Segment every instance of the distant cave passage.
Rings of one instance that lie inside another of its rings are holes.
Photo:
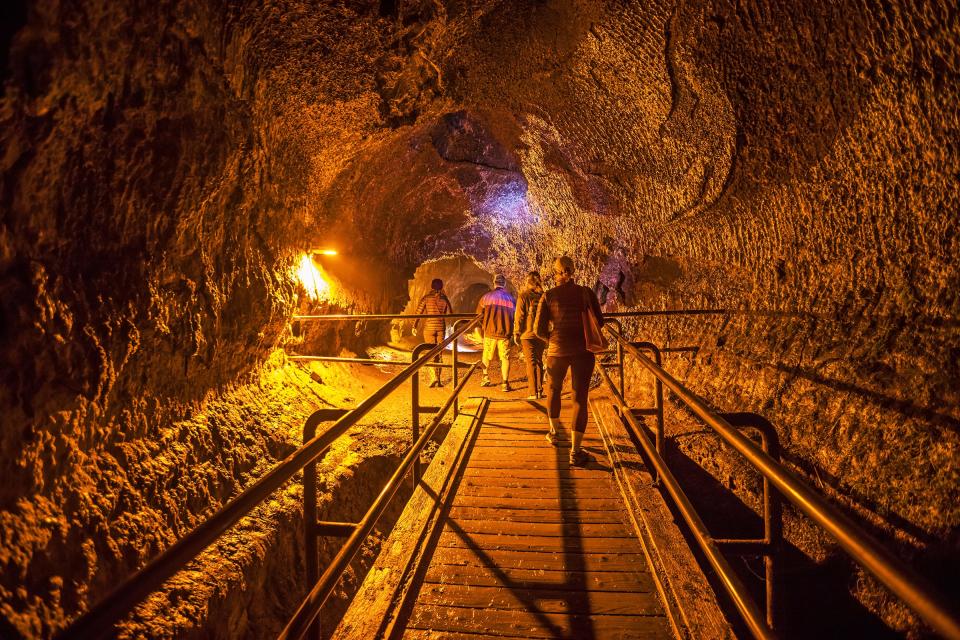
[[[451,298],[451,302],[455,313],[471,313],[476,309],[481,297],[492,289],[489,285],[482,283],[474,283]]]

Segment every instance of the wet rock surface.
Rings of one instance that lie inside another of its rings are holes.
[[[285,325],[294,311],[401,311],[418,265],[461,252],[516,282],[564,251],[576,257],[580,281],[601,291],[607,309],[718,307],[785,313],[631,322],[634,335],[666,344],[699,346],[696,358],[672,356],[668,367],[722,410],[758,410],[777,425],[792,466],[865,519],[923,570],[949,576],[959,559],[960,291],[958,194],[958,23],[953,4],[691,1],[679,3],[521,2],[159,2],[144,6],[86,0],[67,5],[51,0],[17,5],[4,29],[4,93],[0,107],[0,363],[0,610],[4,632],[47,637],[291,449],[290,425],[340,392],[315,380],[286,380],[274,350],[290,339]],[[329,301],[306,305],[292,274],[301,251],[334,246],[342,255],[324,265],[335,287]],[[868,581],[850,580],[859,601],[901,631],[917,625]],[[310,333],[311,350],[359,349],[373,339],[344,326]],[[791,530],[795,546],[819,561],[833,553],[824,541],[803,528]],[[709,439],[678,439],[692,460],[712,460]],[[731,462],[704,463],[727,485]],[[749,483],[736,483],[749,502]]]

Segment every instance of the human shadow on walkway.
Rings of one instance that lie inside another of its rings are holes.
[[[504,423],[486,422],[472,435],[468,446],[469,452],[455,475],[455,479],[441,507],[440,526],[435,527],[425,545],[426,550],[415,571],[409,596],[399,611],[394,637],[399,637],[413,613],[416,598],[426,582],[427,573],[439,548],[440,536],[445,531],[453,533],[462,544],[476,559],[476,565],[488,570],[499,585],[508,591],[525,612],[531,616],[541,631],[556,639],[566,638],[591,639],[596,637],[593,621],[588,586],[588,569],[582,535],[580,512],[572,468],[568,464],[566,447],[555,447],[552,452],[557,466],[556,488],[560,503],[562,538],[560,553],[563,559],[561,570],[543,570],[544,579],[516,579],[477,540],[456,521],[450,518],[450,513],[480,432],[486,426],[505,427]],[[540,602],[549,590],[549,600],[563,602],[559,611],[543,611]],[[602,465],[593,460],[588,468],[610,471],[610,467]],[[441,498],[426,485],[420,486],[439,503]],[[557,616],[566,616],[567,625],[557,624]],[[549,553],[553,550],[529,549],[530,552]],[[559,580],[549,580],[549,574],[554,574]],[[542,428],[537,433],[546,434]]]

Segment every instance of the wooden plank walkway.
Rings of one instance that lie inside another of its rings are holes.
[[[732,639],[704,578],[622,426],[603,402],[593,404],[584,445],[593,460],[583,469],[568,466],[568,442],[556,448],[546,442],[547,419],[541,403],[469,399],[441,445],[333,636],[336,640],[422,639],[476,640],[482,638],[614,639],[627,638]],[[601,430],[594,421],[596,415],[604,424]]]
[[[480,636],[538,638],[673,638],[635,532],[627,525],[624,506],[612,479],[612,471],[595,425],[589,424],[584,442],[593,459],[585,469],[568,466],[568,442],[557,448],[545,442],[546,418],[538,404],[517,402],[491,402],[474,441],[436,542],[404,622],[393,636],[408,638],[476,638]]]

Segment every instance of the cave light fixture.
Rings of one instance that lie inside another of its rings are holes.
[[[313,249],[309,252],[315,256],[334,256],[338,255],[338,251],[336,249],[328,248],[319,248],[317,249]]]
[[[326,300],[329,296],[331,287],[313,258],[311,253],[304,253],[300,259],[296,274],[299,281],[309,298],[314,301]]]

